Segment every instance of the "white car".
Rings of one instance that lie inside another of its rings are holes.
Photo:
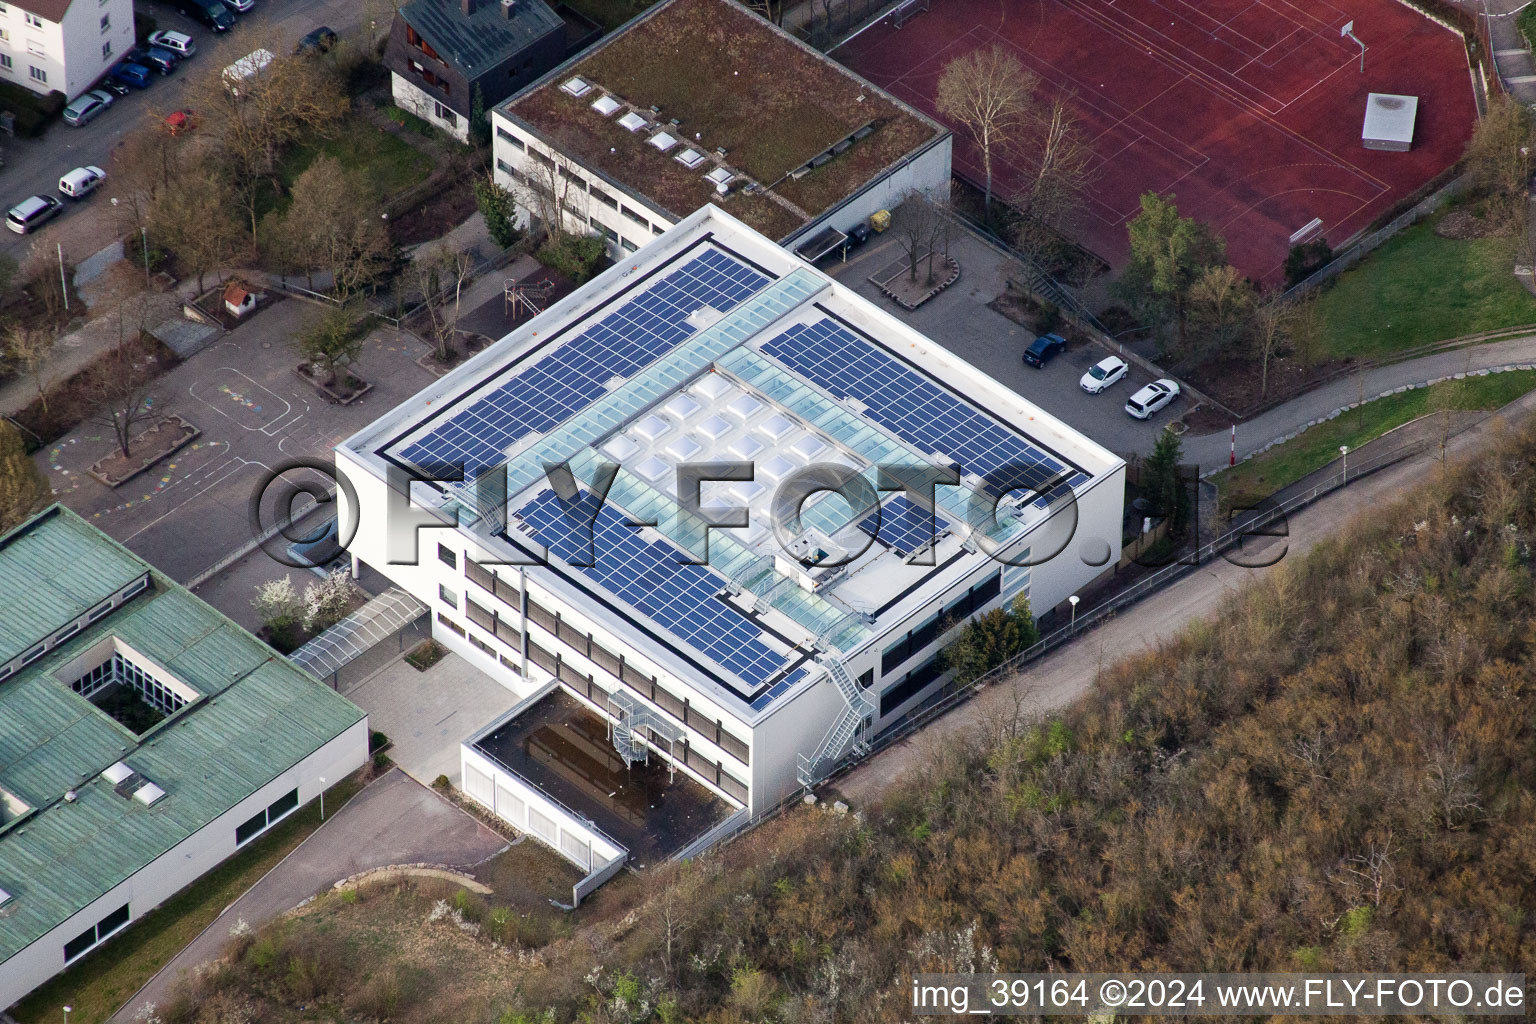
[[[1110,355],[1090,368],[1080,379],[1080,388],[1090,394],[1098,394],[1123,378],[1128,371],[1128,364],[1117,357]]]
[[[106,179],[105,172],[99,167],[89,165],[73,169],[61,177],[58,184],[59,192],[69,198],[80,200],[99,187]]]
[[[196,52],[196,46],[194,40],[187,34],[180,32],[168,30],[160,30],[150,34],[148,38],[149,45],[157,46],[170,51],[180,58],[187,58],[193,56]]]
[[[1125,411],[1133,417],[1144,421],[1166,406],[1181,393],[1179,383],[1171,379],[1164,378],[1152,382],[1137,391],[1126,403]]]

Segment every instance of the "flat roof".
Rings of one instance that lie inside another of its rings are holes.
[[[0,914],[0,962],[12,956],[363,718],[363,712],[61,505],[52,507],[0,538],[0,585],[14,587],[18,578],[41,594],[65,595],[40,602],[3,600],[7,620],[30,634],[46,634],[88,610],[90,596],[112,596],[111,584],[149,574],[149,586],[0,684],[0,859],[0,887],[13,897]],[[81,672],[117,649],[164,681],[174,683],[187,703],[151,728],[137,733],[71,688]],[[119,761],[166,793],[150,807],[120,792],[101,774]],[[55,561],[62,561],[45,587],[29,574]]]
[[[687,845],[733,812],[732,807],[685,773],[671,770],[660,756],[627,767],[608,738],[607,723],[563,691],[556,689],[525,710],[486,729],[469,743],[478,751],[597,826],[599,830],[629,852],[632,866],[644,867],[657,862]]]
[[[704,176],[722,166],[737,178],[725,203],[735,216],[772,239],[783,239],[854,193],[901,159],[949,133],[946,128],[857,76],[731,0],[667,0],[497,108],[554,147],[678,218],[717,198],[716,184]],[[619,123],[627,112],[645,118],[648,127],[632,132]],[[591,106],[606,96],[620,103],[606,116]],[[677,142],[660,150],[648,141],[662,131]],[[588,88],[562,89],[572,78],[579,78]],[[676,159],[691,148],[700,161]]]
[[[978,529],[1004,545],[1049,518],[1046,498],[1009,502],[993,524],[971,525],[973,500],[1007,491],[980,478],[1014,463],[1010,483],[1083,493],[1124,465],[1122,460],[715,206],[707,204],[636,254],[593,280],[340,446],[380,478],[394,465],[428,478],[505,479],[505,509],[484,508],[474,484],[415,485],[416,502],[457,509],[461,529],[509,562],[536,557],[528,578],[558,595],[652,660],[754,721],[781,696],[825,671],[824,656],[844,657],[885,634],[991,559],[975,546]],[[755,479],[704,483],[702,505],[748,507],[748,527],[707,531],[697,517],[679,510],[676,469],[683,463],[750,461]],[[808,500],[799,524],[774,530],[772,500],[780,482],[815,463],[864,481],[870,503],[857,508],[825,493]],[[877,466],[893,463],[960,469],[963,485],[936,488],[937,504],[886,493],[876,513]],[[558,496],[543,467],[568,462],[580,491]],[[602,463],[619,467],[602,504],[590,494]],[[587,544],[586,522],[595,522],[593,547]]]
[[[1369,93],[1362,134],[1363,139],[1406,143],[1413,141],[1418,100],[1417,96]]]

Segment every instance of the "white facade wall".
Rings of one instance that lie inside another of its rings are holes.
[[[947,201],[950,190],[952,155],[952,138],[947,132],[926,149],[910,159],[896,165],[882,177],[782,241],[786,248],[793,250],[799,242],[809,238],[828,225],[844,232],[865,221],[876,211],[893,209],[915,190],[937,201]]]
[[[0,1006],[9,1006],[65,968],[64,945],[126,903],[129,907],[131,924],[236,852],[235,831],[237,826],[290,790],[298,788],[300,808],[318,796],[321,791],[362,766],[368,755],[369,732],[366,717],[151,863],[0,965]],[[167,802],[176,798],[174,787],[167,793]],[[108,942],[122,935],[119,931]]]
[[[564,229],[574,234],[596,234],[604,236],[611,258],[621,259],[624,253],[634,252],[675,223],[671,217],[648,202],[628,194],[606,182],[589,169],[550,148],[496,110],[492,111],[494,171],[495,181],[519,198],[519,227],[527,228],[530,217],[542,214],[526,205],[527,185],[514,179],[510,169],[539,182],[548,174],[533,154],[540,154],[570,174],[565,178],[573,184],[565,206]]]
[[[618,203],[618,208],[591,197],[579,207],[573,205],[565,219],[566,230],[576,233],[601,233],[607,237],[610,257],[620,259],[676,223],[666,212],[603,181],[595,172],[557,152],[497,110],[492,111],[495,181],[517,196],[526,190],[508,171],[509,167],[536,178],[538,165],[533,153],[541,154],[563,167],[569,167],[589,187],[595,187]],[[827,225],[846,232],[880,209],[892,209],[914,190],[939,199],[946,198],[951,184],[952,138],[946,133],[917,155],[894,166],[884,176],[799,229],[783,244],[792,250],[796,240],[809,237]],[[529,211],[520,206],[519,226],[527,227]],[[720,205],[729,211],[729,199]]]
[[[469,135],[469,120],[456,112],[398,73],[392,73],[392,96],[396,105],[412,113],[460,141],[467,143]]]
[[[134,44],[133,0],[76,0],[67,10],[61,22],[51,22],[30,14],[24,7],[6,3],[0,15],[0,69],[0,78],[45,94],[56,89],[72,99],[87,89]]]
[[[417,534],[417,565],[389,564],[385,537],[386,482],[353,462],[347,449],[337,449],[337,468],[352,483],[364,510],[349,551],[431,607],[433,638],[523,699],[554,679],[550,673],[529,660],[526,678],[499,662],[503,653],[521,665],[521,653],[469,621],[464,604],[467,595],[482,607],[491,608],[545,650],[559,653],[564,661],[612,693],[622,686],[606,669],[570,647],[536,622],[523,622],[517,612],[467,578],[464,569],[466,556],[484,564],[498,556],[474,548],[463,533],[448,527],[425,527]],[[758,800],[752,792],[754,767],[759,760],[754,730],[714,697],[618,638],[586,610],[552,593],[529,578],[528,596],[645,674],[712,722],[721,722],[728,733],[748,744],[750,766],[723,750],[710,735],[684,725],[644,697],[625,689],[637,702],[686,732],[691,747],[749,787],[749,806]],[[712,792],[735,805],[739,799],[680,762],[676,767]],[[345,537],[357,515],[348,502],[341,503],[341,535]],[[516,566],[487,566],[514,586],[521,587]],[[440,542],[455,552],[457,567],[453,569],[437,557]],[[467,633],[463,637],[438,621],[437,614],[444,613]],[[494,658],[468,641],[471,634],[498,653]],[[582,694],[572,694],[605,717],[609,710],[593,704]],[[445,587],[458,599],[452,606],[443,599],[440,588]]]
[[[628,857],[628,851],[574,813],[550,798],[530,783],[485,756],[466,743],[461,746],[461,769],[465,782],[462,791],[520,831],[535,838],[589,875],[623,863]]]

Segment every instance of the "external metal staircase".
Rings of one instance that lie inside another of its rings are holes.
[[[616,689],[608,699],[610,741],[625,763],[626,767],[631,767],[636,763],[647,764],[651,745],[645,736],[649,731],[651,742],[662,745],[674,758],[668,764],[669,772],[675,772],[676,744],[684,737],[681,727],[661,716],[622,689]]]
[[[819,662],[827,671],[843,699],[844,704],[813,754],[797,754],[797,779],[802,786],[810,787],[820,778],[825,764],[848,749],[859,754],[866,754],[870,748],[864,731],[866,720],[871,718],[876,709],[873,700],[848,672],[842,661],[834,657],[824,657]]]

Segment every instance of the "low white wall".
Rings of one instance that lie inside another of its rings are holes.
[[[290,790],[298,788],[300,808],[317,797],[326,786],[333,785],[363,765],[368,755],[369,728],[366,717],[196,832],[0,965],[0,1007],[8,1007],[65,968],[64,945],[125,903],[130,907],[131,924],[236,852],[235,831],[237,826]],[[168,810],[177,796],[172,788],[163,804]],[[69,965],[89,958],[89,953]],[[110,843],[110,836],[97,837]]]
[[[593,826],[548,797],[531,784],[465,744],[461,744],[462,791],[520,831],[535,838],[588,874],[605,870],[616,859],[627,860],[628,851],[604,835]]]

